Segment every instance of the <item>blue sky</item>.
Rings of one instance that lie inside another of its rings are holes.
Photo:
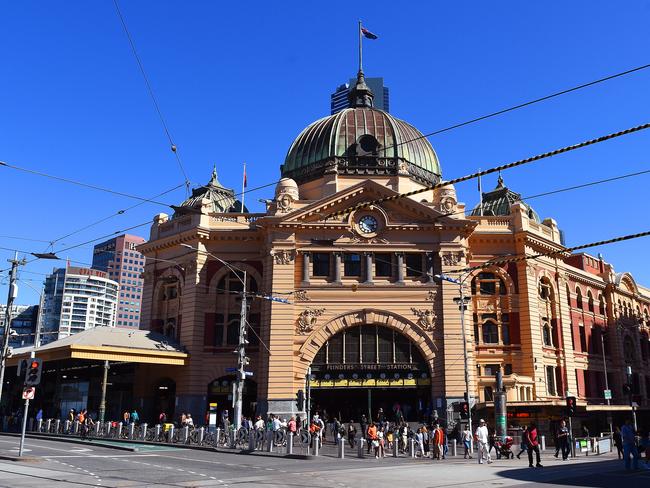
[[[389,1],[323,2],[186,2],[121,0],[122,10],[193,185],[206,182],[215,162],[222,183],[239,189],[242,161],[248,164],[249,188],[276,181],[289,144],[306,124],[329,113],[329,93],[356,73],[356,23],[359,16],[379,40],[365,42],[364,65],[367,76],[383,76],[390,89],[391,112],[426,132],[648,62],[650,2],[564,1],[532,2],[393,2]],[[141,77],[111,0],[3,3],[1,13],[2,75],[0,79],[0,161],[148,197],[174,187],[183,181]],[[431,138],[448,179],[650,121],[650,69],[620,79]],[[2,223],[0,234],[49,241],[138,202],[0,167]],[[569,246],[649,229],[647,195],[650,174],[609,184],[530,201],[541,216],[556,218]],[[649,130],[506,172],[505,183],[523,196],[648,168]],[[596,249],[620,271],[630,270],[639,282],[650,286],[650,271],[644,261],[650,241],[646,238]],[[146,222],[166,208],[148,203],[57,243],[55,250]],[[20,278],[37,289],[55,262],[38,261],[26,267]],[[0,247],[40,251],[47,243],[0,237]],[[475,181],[457,186],[460,199],[473,207],[478,198]],[[62,255],[89,264],[92,251],[91,243]],[[273,187],[247,195],[247,204],[260,211],[257,199],[272,196]],[[37,293],[22,285],[18,303],[37,302]],[[184,200],[181,189],[158,199],[173,204]],[[0,249],[0,264],[14,253]],[[0,302],[6,299],[6,278],[0,288]],[[485,178],[484,189],[491,189],[496,178]],[[132,232],[147,237],[147,225]]]

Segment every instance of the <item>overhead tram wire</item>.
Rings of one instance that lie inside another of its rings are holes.
[[[341,211],[331,213],[325,217],[327,219],[344,216],[353,211],[367,208],[384,202],[397,200],[403,198],[408,197],[428,191],[466,181],[479,177],[520,166],[585,147],[650,128],[650,122],[613,133],[547,152],[506,164],[501,165],[485,170],[461,177],[427,186],[416,190],[380,198],[366,202],[362,202]]]
[[[614,79],[630,74],[650,68],[650,63],[626,70],[566,89],[538,98],[484,115],[431,132],[387,147],[379,150],[385,150],[396,147],[425,138],[430,137],[491,118],[554,98]]]
[[[445,274],[463,274],[489,267],[518,262],[546,257],[555,257],[567,253],[573,253],[574,251],[635,239],[650,236],[650,231],[646,231],[638,233],[631,234],[594,242],[571,247],[565,247],[559,250],[542,253],[526,255],[517,255],[501,259],[497,258],[490,260],[483,264],[445,272]]]
[[[116,11],[131,48],[133,54],[143,78],[147,89],[166,135],[170,145],[170,148],[176,159],[179,168],[185,180],[186,192],[189,196],[190,186],[190,182],[180,157],[177,147],[172,138],[171,134],[161,110],[160,106],[157,100],[150,82],[138,53],[124,17],[119,6],[118,0],[113,0]]]
[[[633,177],[645,175],[650,173],[650,169],[626,174],[589,182],[577,185],[570,186],[528,196],[520,196],[519,202],[526,200],[527,201],[538,198],[575,190],[589,187],[610,182]],[[467,212],[463,211],[459,211],[446,213],[434,218],[434,222],[442,218],[457,215],[463,215]],[[489,215],[484,215],[484,217],[492,217]]]

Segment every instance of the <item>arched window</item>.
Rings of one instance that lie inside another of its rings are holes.
[[[498,328],[496,322],[490,320],[486,320],[482,325],[482,333],[483,343],[488,344],[498,344],[499,340],[498,333]]]
[[[588,304],[588,308],[589,312],[594,312],[594,303],[593,296],[590,290],[588,290],[587,294]]]
[[[552,339],[552,332],[550,324],[549,325],[548,322],[544,323],[542,328],[543,338],[543,342],[545,346],[551,347],[553,346]]]
[[[631,337],[630,336],[626,336],[624,340],[624,358],[626,362],[633,362],[635,359],[634,343]]]
[[[583,310],[582,295],[580,288],[576,287],[576,305],[578,309]]]
[[[607,315],[605,301],[602,294],[600,294],[599,297],[599,313],[603,315]]]
[[[163,334],[168,337],[173,339],[177,339],[176,319],[174,318],[168,318],[164,324],[163,330]]]
[[[216,289],[216,306],[213,329],[205,334],[205,345],[217,347],[238,345],[239,341],[241,308],[241,297],[240,293],[243,289],[243,273],[231,271],[225,274],[219,279]],[[259,307],[259,300],[255,300],[250,303],[250,312],[248,316],[248,323],[254,331],[258,331],[260,318]],[[246,282],[247,292],[254,293],[258,292],[258,283],[250,273],[246,273]],[[258,341],[257,334],[253,333],[246,336],[251,345],[256,345]]]

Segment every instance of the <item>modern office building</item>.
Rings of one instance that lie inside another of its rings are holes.
[[[144,271],[145,260],[144,256],[136,250],[136,246],[145,242],[144,238],[128,234],[124,234],[96,245],[93,252],[92,268],[107,272],[108,278],[117,281],[120,287],[117,309],[116,327],[138,327],[140,322],[140,315],[142,296],[142,287],[143,281],[140,274]]]
[[[377,77],[373,78],[364,78],[367,85],[375,95],[374,102],[374,107],[389,113],[389,88],[385,86],[383,77]],[[335,92],[331,94],[331,114],[333,115],[350,106],[349,96],[350,88],[355,85],[357,79],[350,79],[349,83],[342,84],[337,88]]]
[[[45,344],[97,326],[115,327],[119,285],[116,281],[109,279],[106,272],[93,269],[69,266],[57,269],[45,279],[44,302],[42,317],[41,343]]]
[[[22,347],[34,344],[36,327],[38,316],[38,305],[13,305],[11,313],[11,329],[15,331],[15,335],[10,337],[9,345],[12,347]],[[0,303],[0,337],[4,336],[6,305]]]

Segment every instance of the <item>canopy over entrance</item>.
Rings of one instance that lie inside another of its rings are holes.
[[[33,350],[36,356],[46,362],[50,361],[68,359],[86,359],[102,361],[142,363],[182,366],[186,364],[189,356],[181,346],[162,334],[150,331],[119,328],[101,327],[95,327],[37,348],[27,347],[16,349],[8,362],[9,366],[17,365],[22,358],[29,358]]]

